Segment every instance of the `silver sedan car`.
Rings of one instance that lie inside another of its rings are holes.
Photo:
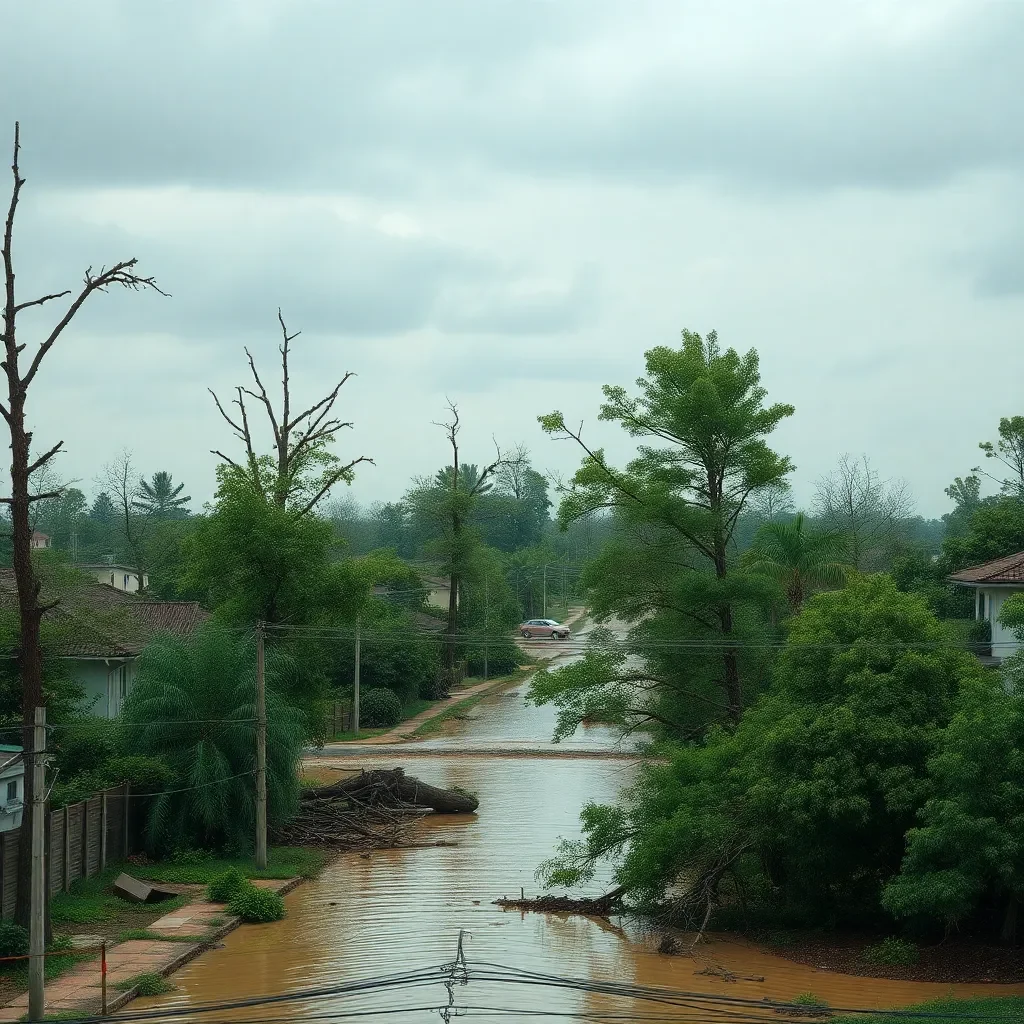
[[[521,635],[525,639],[535,638],[568,639],[570,635],[570,628],[550,619],[532,619],[523,623],[518,627]]]

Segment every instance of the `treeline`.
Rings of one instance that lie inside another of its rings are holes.
[[[557,512],[565,526],[611,508],[613,536],[583,573],[594,614],[630,623],[626,640],[600,632],[582,661],[536,676],[531,698],[557,705],[559,734],[571,734],[583,720],[606,720],[653,739],[652,755],[633,789],[619,805],[588,805],[583,814],[583,840],[565,843],[543,870],[552,885],[588,879],[602,858],[615,859],[617,881],[634,900],[698,929],[710,922],[785,925],[851,925],[921,934],[958,928],[1015,937],[1024,877],[1019,832],[1024,816],[1024,774],[1019,753],[1024,733],[1019,654],[996,672],[981,668],[963,620],[973,613],[973,597],[946,582],[949,571],[1024,549],[1024,418],[1002,420],[997,442],[982,445],[1000,494],[981,498],[981,469],[955,482],[947,492],[955,505],[940,526],[916,521],[905,485],[881,479],[868,460],[845,457],[819,484],[808,514],[797,513],[787,499],[791,460],[770,446],[771,435],[794,407],[767,403],[755,354],[722,350],[715,337],[684,332],[682,347],[651,350],[637,396],[609,386],[599,413],[640,441],[639,456],[623,468],[610,463],[556,412],[541,418],[544,429],[583,448],[583,462]],[[1007,626],[1024,626],[1024,597],[1003,606]]]

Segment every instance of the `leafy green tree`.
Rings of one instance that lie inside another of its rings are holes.
[[[1024,500],[1013,496],[1004,495],[992,500],[983,500],[971,515],[966,531],[962,535],[949,537],[944,541],[941,562],[944,573],[950,573],[1024,550]]]
[[[651,685],[670,674],[669,686],[691,707],[693,694],[736,724],[744,708],[742,648],[757,618],[752,609],[765,599],[764,580],[735,566],[732,541],[735,526],[750,496],[785,479],[792,464],[769,448],[765,440],[794,409],[788,405],[765,406],[756,352],[720,351],[715,333],[706,337],[684,330],[680,349],[661,347],[646,352],[646,376],[638,380],[639,397],[631,397],[623,387],[605,386],[600,419],[618,423],[630,436],[641,440],[638,457],[623,470],[611,466],[600,449],[591,449],[579,434],[568,427],[561,411],[540,418],[542,426],[552,437],[572,439],[584,452],[583,463],[561,501],[558,518],[563,527],[603,511],[613,510],[618,535],[584,573],[594,610],[601,620],[617,615],[634,624],[630,643],[648,664]],[[608,658],[593,660],[595,687],[608,691],[612,700],[618,683],[607,674]],[[669,641],[688,640],[693,646],[659,658],[651,651]],[[537,694],[554,699],[547,678]],[[624,685],[632,687],[638,682],[632,669]],[[706,691],[709,685],[719,690],[717,699]],[[662,720],[673,717],[652,709]]]
[[[806,597],[815,590],[842,586],[845,579],[845,567],[843,563],[845,548],[841,535],[828,531],[809,530],[803,513],[798,513],[791,522],[769,522],[761,528],[755,538],[749,555],[748,566],[750,570],[768,576],[778,584],[785,595],[790,614],[799,614]]]
[[[186,505],[192,498],[181,494],[185,484],[174,485],[172,475],[162,470],[155,473],[149,483],[142,477],[139,481],[139,496],[132,503],[134,509],[144,514],[160,518],[187,515]]]
[[[1002,493],[1017,498],[1024,499],[1024,416],[1001,417],[998,427],[998,441],[985,441],[978,444],[987,459],[992,459],[1001,464],[1008,475],[1000,476],[988,472],[981,467],[975,467],[973,473],[979,473],[999,483]]]
[[[121,711],[122,727],[134,753],[164,761],[172,771],[172,785],[150,798],[146,837],[151,848],[164,853],[176,847],[197,846],[206,849],[244,851],[251,847],[255,820],[255,648],[252,638],[207,625],[187,639],[167,637],[149,646],[143,654],[136,682]],[[303,715],[284,698],[297,667],[278,650],[270,650],[267,659],[267,774],[268,820],[272,828],[295,811],[298,794],[297,766],[305,736]]]
[[[90,519],[103,526],[111,527],[116,518],[116,511],[109,494],[105,491],[100,491],[94,500],[88,514]]]
[[[589,806],[583,814],[584,840],[564,845],[544,870],[549,881],[564,883],[587,876],[601,857],[616,858],[616,880],[640,901],[668,902],[695,926],[727,896],[755,911],[787,912],[813,922],[878,920],[882,887],[899,873],[907,831],[933,791],[929,764],[964,692],[979,684],[983,672],[971,656],[945,645],[942,627],[917,597],[898,592],[886,576],[852,579],[843,590],[815,594],[791,623],[788,639],[772,674],[772,686],[747,713],[733,735],[715,729],[702,742],[671,749],[665,763],[646,766],[629,802],[616,807]]]
[[[957,537],[966,532],[971,518],[981,503],[980,490],[980,477],[973,474],[963,477],[958,477],[943,491],[955,503],[954,511],[943,516],[946,537]]]
[[[940,921],[948,930],[994,911],[1005,942],[1017,939],[1019,906],[1024,899],[1024,772],[1024,701],[1018,693],[1008,693],[991,673],[963,692],[956,713],[928,766],[934,791],[921,811],[918,824],[907,832],[906,852],[900,874],[885,887],[883,903],[898,918],[916,917]]]
[[[77,487],[67,487],[54,497],[41,501],[36,505],[34,527],[49,536],[53,547],[65,551],[71,551],[86,517],[87,503],[84,495]]]

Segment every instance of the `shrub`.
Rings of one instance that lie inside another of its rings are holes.
[[[143,973],[120,982],[116,986],[119,990],[126,991],[134,989],[139,996],[155,996],[172,991],[174,987],[166,978],[157,973]]]
[[[27,929],[10,921],[1,921],[0,926],[0,957],[13,957],[26,955],[29,950],[29,934]]]
[[[284,898],[272,890],[258,888],[247,882],[236,894],[229,903],[229,910],[247,922],[266,922],[279,920],[285,916]]]
[[[213,902],[228,903],[245,888],[250,885],[248,881],[236,867],[231,867],[213,879],[208,885],[207,894],[208,899]]]
[[[384,688],[375,688],[367,690],[361,697],[360,704],[360,718],[363,725],[373,728],[384,727],[390,727],[398,724],[402,716],[402,704],[398,697],[392,690]]]
[[[827,1009],[829,1005],[825,1000],[813,993],[809,992],[805,992],[798,995],[792,1000],[793,1004],[810,1008],[821,1009]]]
[[[877,944],[867,947],[863,952],[862,956],[865,962],[880,965],[911,965],[916,963],[920,955],[916,944],[894,937],[888,937]]]

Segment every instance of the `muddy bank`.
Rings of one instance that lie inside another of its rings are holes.
[[[797,935],[782,945],[767,944],[763,947],[773,955],[816,968],[860,977],[955,984],[993,983],[1018,985],[1024,983],[1024,949],[950,939],[940,944],[919,946],[918,962],[910,965],[889,965],[869,963],[864,959],[864,949],[879,942],[885,936],[841,935]]]

